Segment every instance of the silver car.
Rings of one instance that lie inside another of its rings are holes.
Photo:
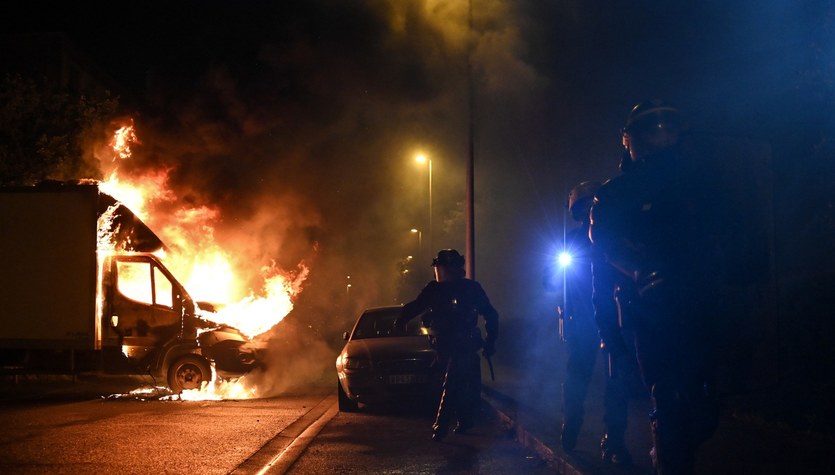
[[[395,327],[394,322],[400,313],[402,306],[387,306],[365,309],[351,331],[342,335],[347,342],[336,360],[338,401],[340,412],[355,412],[360,405],[415,400],[435,405],[440,397],[443,374],[436,360],[436,354],[430,343],[430,331],[422,326],[419,317],[411,320],[405,329]]]

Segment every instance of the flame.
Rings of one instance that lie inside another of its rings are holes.
[[[273,320],[275,315],[286,315],[293,307],[292,297],[300,291],[301,284],[306,278],[310,269],[301,262],[298,273],[282,272],[272,267],[266,270],[273,275],[265,278],[263,289],[264,297],[257,297],[252,294],[236,303],[224,307],[216,314],[211,316],[213,321],[230,325],[236,328],[246,335],[252,337],[264,333],[274,325]]]
[[[121,174],[115,167],[107,179],[99,183],[99,189],[126,206],[161,238],[167,249],[155,253],[195,300],[218,304],[219,311],[205,316],[214,323],[231,325],[250,338],[265,333],[282,320],[293,308],[293,303],[309,273],[309,268],[302,261],[294,271],[281,270],[273,262],[261,266],[259,278],[264,282],[258,289],[247,288],[247,280],[242,277],[241,269],[246,269],[248,264],[236,261],[235,254],[217,244],[214,225],[222,219],[220,210],[209,206],[189,206],[178,202],[178,198],[169,188],[170,167],[141,173]],[[232,381],[219,381],[213,369],[213,381],[200,389],[184,391],[180,396],[181,400],[244,399],[255,397],[256,388],[243,378]],[[115,162],[117,157],[123,160],[131,157],[130,144],[139,142],[132,124],[115,131],[111,145]],[[110,234],[102,230],[111,229],[114,209],[110,209],[100,217],[98,238],[101,257],[108,252],[122,251],[131,249],[116,249]]]
[[[140,176],[120,177],[116,169],[108,180],[101,182],[100,189],[128,207],[166,242],[170,251],[158,251],[157,255],[196,301],[208,301],[223,307],[221,312],[210,317],[213,322],[231,325],[251,338],[270,329],[292,310],[293,302],[310,270],[302,263],[296,272],[281,271],[272,264],[261,268],[263,284],[258,290],[246,289],[232,255],[215,241],[215,224],[220,218],[220,210],[206,206],[194,207],[181,206],[168,216],[153,213],[153,208],[176,204],[176,197],[168,188],[168,170],[156,170]],[[113,250],[114,246],[108,236],[100,232],[99,241],[102,249]],[[105,223],[112,221],[112,209],[101,216],[100,229],[106,229]]]
[[[120,179],[117,168],[110,174],[109,178],[99,183],[99,190],[113,197],[128,208],[139,218],[147,222],[152,219],[151,212],[147,209],[161,203],[177,200],[171,191],[167,189],[168,176],[171,170],[166,168],[149,172],[139,177]]]
[[[175,395],[170,398],[174,400],[178,399],[184,401],[225,400],[233,400],[250,399],[258,397],[257,387],[248,383],[246,376],[234,380],[228,381],[220,381],[215,377],[211,383],[204,383],[200,389],[183,390],[179,395]]]
[[[114,162],[117,157],[123,159],[131,158],[132,152],[130,146],[135,143],[140,145],[134,126],[133,119],[130,119],[130,125],[122,126],[114,132],[111,146],[115,154],[113,158]]]
[[[99,265],[104,253],[114,251],[117,244],[113,237],[113,226],[112,224],[115,217],[114,214],[118,206],[114,205],[109,207],[106,211],[99,216],[97,226],[97,249],[100,259]]]

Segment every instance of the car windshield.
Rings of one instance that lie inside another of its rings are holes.
[[[395,307],[388,309],[382,309],[368,310],[362,314],[352,334],[351,339],[360,339],[428,335],[428,330],[422,326],[420,318],[414,318],[407,325],[405,331],[401,328],[395,328],[394,322],[400,313],[400,307]]]

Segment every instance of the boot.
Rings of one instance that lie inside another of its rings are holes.
[[[435,421],[432,427],[433,430],[432,439],[436,441],[441,441],[447,436],[452,416],[452,411],[450,408],[450,403],[447,392],[445,391],[441,399]]]
[[[466,422],[459,420],[456,426],[453,431],[456,434],[466,435],[475,425],[471,422]]]
[[[562,425],[561,434],[561,444],[563,449],[567,452],[573,451],[576,446],[579,433],[582,422],[583,421],[576,418],[566,418]]]
[[[433,431],[432,436],[433,441],[442,441],[448,434],[450,419],[448,411],[443,409],[439,409],[438,415],[432,427]]]
[[[608,434],[604,434],[600,442],[601,458],[605,461],[621,466],[631,465],[632,461],[631,455],[625,446],[625,444],[622,437],[612,437]]]
[[[446,437],[448,433],[448,428],[439,426],[437,424],[433,426],[432,440],[438,442],[442,441]]]

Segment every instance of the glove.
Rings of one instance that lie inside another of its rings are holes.
[[[493,341],[488,341],[485,345],[482,352],[483,357],[488,358],[492,357],[495,353],[495,346]]]

